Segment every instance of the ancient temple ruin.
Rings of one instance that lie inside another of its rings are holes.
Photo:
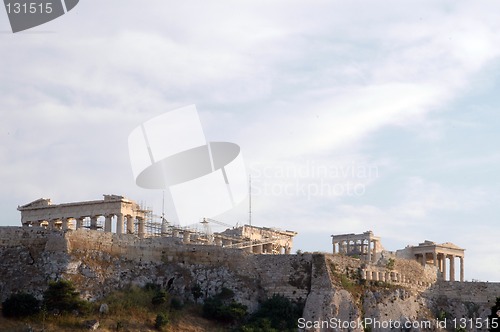
[[[457,257],[460,262],[460,281],[464,282],[464,254],[465,250],[452,243],[448,242],[441,244],[437,244],[431,241],[425,241],[417,246],[409,246],[395,252],[387,251],[382,247],[380,237],[375,236],[371,230],[360,234],[349,234],[331,235],[334,254],[341,254],[353,257],[357,257],[369,264],[370,268],[365,271],[367,280],[384,280],[398,281],[404,278],[395,271],[388,272],[380,270],[375,272],[374,267],[382,257],[386,261],[389,259],[399,258],[417,261],[422,267],[430,266],[434,267],[441,280],[455,281],[455,261]]]
[[[86,201],[60,204],[53,204],[51,200],[42,198],[17,208],[21,213],[21,222],[23,227],[43,227],[62,230],[83,228],[85,223],[89,223],[88,228],[95,230],[104,228],[104,232],[111,232],[113,222],[117,234],[127,233],[131,234],[136,233],[143,238],[145,234],[145,220],[147,211],[143,209],[136,203],[122,196],[112,195],[104,195],[103,200]],[[101,219],[104,219],[104,227],[102,224]]]
[[[448,281],[455,281],[455,261],[458,257],[460,261],[460,281],[464,282],[464,254],[465,250],[452,243],[448,242],[441,244],[437,244],[434,242],[427,240],[417,246],[408,246],[404,249],[396,251],[396,256],[409,259],[414,259],[421,263],[423,267],[429,264],[438,268],[439,271],[443,280],[447,280],[447,275],[449,275]],[[449,273],[447,273],[447,261],[449,261]]]
[[[95,231],[113,232],[117,234],[128,234],[137,235],[141,238],[159,236],[168,237],[178,239],[180,244],[198,244],[218,246],[224,248],[240,249],[255,254],[291,254],[293,238],[297,233],[292,231],[246,225],[236,227],[224,224],[228,228],[221,232],[210,232],[209,222],[219,223],[217,221],[207,218],[196,225],[185,226],[171,225],[164,219],[160,222],[154,222],[152,211],[142,207],[135,202],[122,196],[114,195],[104,195],[103,200],[88,201],[59,204],[53,204],[51,200],[42,198],[17,208],[21,213],[21,222],[23,227],[40,227],[64,231],[69,230],[87,229]]]
[[[357,234],[351,233],[352,234],[331,235],[332,238],[333,250],[334,255],[336,252],[352,256],[358,256],[369,262],[376,262],[379,254],[383,249],[380,242],[380,238],[375,236],[372,231],[368,231],[361,234]]]

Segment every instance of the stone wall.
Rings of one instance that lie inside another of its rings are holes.
[[[159,284],[181,298],[194,300],[191,290],[194,285],[200,286],[203,296],[199,301],[217,293],[224,287],[232,289],[236,295],[236,300],[248,306],[250,311],[256,310],[259,301],[278,293],[305,303],[304,318],[313,321],[323,321],[335,318],[345,321],[372,318],[415,321],[435,318],[441,309],[452,317],[486,317],[496,297],[500,295],[500,284],[484,283],[437,282],[430,288],[413,288],[403,284],[364,285],[358,284],[360,273],[367,265],[361,260],[340,255],[317,254],[285,255],[254,255],[240,250],[200,245],[185,245],[172,238],[159,238],[141,239],[132,235],[122,235],[86,230],[61,232],[36,228],[0,227],[0,301],[17,291],[29,291],[40,297],[50,280],[67,279],[73,280],[84,298],[95,300],[116,289],[131,285]],[[415,281],[433,278],[434,271],[426,271],[418,262],[397,260],[394,268],[412,277]],[[333,331],[334,329],[313,328],[307,331]]]

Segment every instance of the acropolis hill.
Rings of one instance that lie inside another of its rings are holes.
[[[310,321],[327,320],[331,318],[354,320],[368,317],[396,321],[434,321],[439,312],[446,312],[450,317],[486,319],[495,300],[500,294],[500,283],[463,282],[464,249],[450,243],[438,244],[428,241],[393,252],[384,249],[380,238],[370,231],[358,234],[325,235],[324,241],[331,241],[333,253],[315,253],[291,254],[294,232],[246,225],[217,233],[198,232],[190,229],[165,225],[152,225],[148,220],[147,212],[134,202],[121,196],[105,195],[103,200],[62,204],[57,205],[44,198],[19,207],[22,227],[0,227],[0,292],[2,301],[12,293],[22,290],[41,295],[49,280],[68,279],[73,281],[84,298],[95,302],[111,291],[130,285],[157,284],[187,301],[193,299],[190,289],[195,285],[200,285],[204,299],[217,293],[224,287],[234,291],[239,302],[248,306],[250,311],[257,309],[260,301],[275,294],[282,294],[290,299],[305,303],[303,317]],[[459,276],[454,276],[456,256],[461,261]],[[311,328],[310,331],[334,331],[334,329]],[[429,330],[440,330],[434,324]]]

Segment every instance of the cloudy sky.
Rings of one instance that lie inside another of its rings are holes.
[[[164,1],[82,0],[76,8],[58,19],[25,32],[12,35],[6,13],[0,10],[0,207],[3,212],[0,225],[20,225],[20,216],[15,207],[48,196],[56,203],[100,199],[102,194],[121,194],[161,211],[162,192],[136,187],[130,164],[127,143],[129,133],[143,121],[179,107],[196,103],[207,139],[240,144],[248,171],[252,176],[252,224],[297,230],[295,249],[306,251],[331,251],[330,234],[372,231],[383,238],[383,246],[390,251],[427,240],[454,243],[466,249],[466,279],[500,280],[499,252],[500,180],[499,130],[500,4],[490,1],[475,3],[463,1],[270,1]],[[232,224],[248,222],[248,200],[216,219]]]

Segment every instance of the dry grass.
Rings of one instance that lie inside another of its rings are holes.
[[[157,331],[154,326],[157,313],[169,312],[170,323],[162,330],[168,332],[180,331],[193,332],[211,331],[220,332],[228,331],[228,328],[203,318],[201,306],[197,305],[189,305],[178,311],[170,309],[168,303],[156,306],[152,305],[151,300],[155,293],[155,290],[147,290],[136,287],[131,287],[127,289],[115,292],[98,303],[93,304],[93,310],[85,315],[66,314],[62,315],[54,315],[41,313],[36,316],[23,319],[6,319],[0,316],[0,332],[26,332],[29,325],[34,331],[57,332],[88,331],[83,323],[88,320],[98,320],[100,324],[98,331],[107,332],[150,332]],[[107,303],[110,311],[105,315],[99,314],[98,310],[101,303]]]

